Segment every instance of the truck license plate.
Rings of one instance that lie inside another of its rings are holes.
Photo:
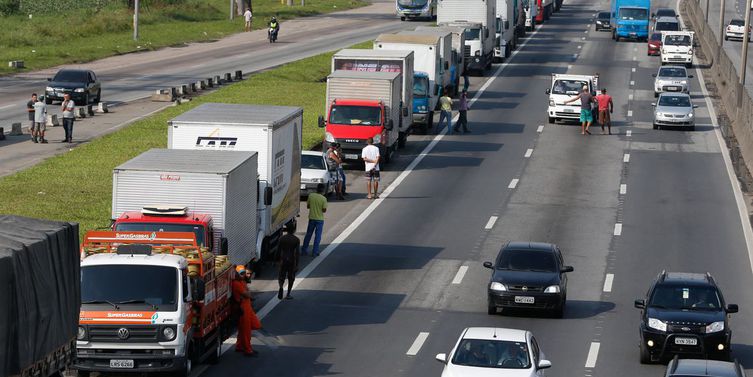
[[[572,109],[567,108],[563,110],[565,111],[564,112],[568,113],[572,113],[576,112]]]
[[[679,337],[675,338],[675,344],[680,345],[689,345],[693,346],[697,345],[697,339],[693,338],[684,338]]]
[[[134,360],[110,359],[110,367],[113,368],[123,369],[134,368]]]
[[[355,160],[359,158],[360,157],[356,154],[344,154],[344,155],[346,159]]]
[[[516,302],[514,303],[530,304],[534,304],[535,300],[535,298],[530,296],[515,296],[514,301]]]

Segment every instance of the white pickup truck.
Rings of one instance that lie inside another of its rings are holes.
[[[692,66],[693,54],[693,50],[694,32],[690,31],[662,31],[661,64],[685,64],[688,68]]]
[[[551,87],[546,90],[549,98],[547,113],[549,123],[554,123],[558,120],[564,120],[579,121],[580,117],[580,101],[576,101],[566,104],[564,102],[575,97],[582,91],[583,86],[588,86],[590,92],[595,96],[598,85],[598,74],[592,75],[552,74]]]

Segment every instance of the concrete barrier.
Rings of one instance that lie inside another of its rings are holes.
[[[220,85],[222,84],[222,81],[220,76],[219,75],[215,75],[217,76],[214,76],[214,81],[215,85],[219,86]]]
[[[108,103],[103,102],[99,102],[96,111],[100,113],[108,113],[109,111],[107,104]]]
[[[18,69],[24,68],[24,61],[20,60],[15,60],[17,61],[9,61],[8,64],[9,68],[13,68]]]
[[[23,135],[22,124],[19,122],[15,123],[12,123],[11,127],[11,131],[9,134],[9,135],[14,136],[18,136]]]
[[[204,80],[206,83],[207,87],[209,87],[210,88],[215,86],[215,84],[213,78],[212,79],[211,77]]]
[[[58,118],[56,114],[48,114],[46,117],[46,126],[49,127],[56,127],[60,125]]]
[[[161,102],[171,102],[175,100],[176,94],[176,88],[170,88],[168,89],[163,89],[155,91],[152,95],[151,98],[152,101]]]
[[[94,109],[92,105],[87,105],[86,107],[86,111],[88,116],[92,117],[96,114],[95,113]]]
[[[76,107],[74,112],[76,118],[81,119],[86,118],[87,114],[86,108],[84,107]]]
[[[236,70],[235,73],[234,80],[243,80],[243,72],[240,70]]]
[[[204,80],[200,80],[195,83],[196,89],[197,91],[206,89],[206,83]]]
[[[233,81],[231,73],[225,73],[224,76],[224,82],[231,82]]]
[[[188,85],[181,85],[181,86],[177,88],[177,95],[180,96],[185,96],[189,94],[190,94]]]
[[[192,93],[198,92],[197,91],[196,83],[191,83],[187,86],[189,86],[189,91]]]

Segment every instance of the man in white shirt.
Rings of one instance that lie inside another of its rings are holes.
[[[378,198],[378,188],[380,176],[379,168],[380,154],[379,148],[373,144],[373,138],[369,138],[367,141],[367,146],[363,148],[361,156],[365,165],[365,176],[367,180],[367,187],[368,199],[374,199]]]
[[[251,31],[252,17],[252,13],[250,9],[251,8],[246,8],[244,15],[245,21],[245,30],[246,32],[250,32]]]

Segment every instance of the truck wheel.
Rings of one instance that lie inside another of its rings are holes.
[[[555,124],[556,120],[554,117],[548,117],[548,123],[551,124]]]
[[[407,138],[407,133],[403,132],[400,132],[399,135],[397,144],[398,148],[404,148],[406,144]]]
[[[426,125],[425,134],[429,134],[433,129],[434,125],[434,115],[433,111],[432,111],[428,113],[427,118]]]
[[[210,364],[217,364],[220,360],[220,358],[222,354],[222,344],[221,337],[218,337],[218,338],[215,345],[215,349],[213,353],[208,357],[207,362]]]
[[[77,374],[80,377],[90,377],[91,372],[87,371],[83,371],[79,370],[78,369]]]

